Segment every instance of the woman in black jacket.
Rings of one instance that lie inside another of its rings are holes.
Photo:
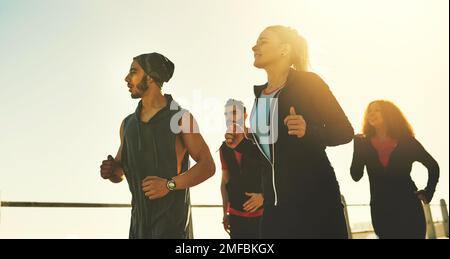
[[[308,58],[306,41],[294,30],[284,26],[272,26],[265,29],[260,35],[254,48],[254,66],[266,70],[268,83],[254,88],[256,98],[251,117],[252,134],[237,134],[229,133],[225,135],[227,145],[241,153],[260,157],[265,169],[263,173],[264,213],[261,225],[261,238],[347,238],[347,232],[338,183],[333,169],[327,157],[325,150],[326,146],[335,146],[350,142],[353,137],[353,129],[346,116],[326,84],[318,75],[307,71]]]
[[[425,238],[426,228],[424,213],[420,200],[427,204],[431,201],[439,178],[439,167],[437,163],[432,157],[414,137],[412,128],[398,107],[388,101],[379,100],[371,102],[365,112],[363,128],[363,134],[357,135],[354,140],[354,151],[351,172],[352,178],[358,182],[363,176],[364,167],[367,168],[370,183],[372,223],[375,231],[379,238]],[[410,176],[412,165],[415,161],[421,162],[428,170],[428,183],[425,189],[419,191]]]

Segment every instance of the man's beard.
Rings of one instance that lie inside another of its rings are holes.
[[[137,86],[138,92],[136,93],[132,93],[131,96],[133,99],[137,99],[142,97],[142,96],[149,87],[148,88],[147,82],[147,78],[144,76],[140,82],[139,82]]]

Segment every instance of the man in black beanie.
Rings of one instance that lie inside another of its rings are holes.
[[[121,144],[115,158],[109,155],[107,160],[102,161],[101,170],[101,177],[115,183],[121,182],[125,175],[132,195],[132,211],[129,238],[190,238],[188,229],[190,224],[190,203],[189,188],[203,182],[215,173],[215,166],[208,147],[198,130],[198,126],[190,113],[182,108],[167,94],[162,94],[161,89],[164,83],[170,80],[174,71],[174,64],[166,57],[158,53],[142,54],[134,58],[128,74],[125,79],[132,97],[141,99],[134,113],[126,117],[121,124],[120,131]],[[198,163],[189,169],[189,155]]]

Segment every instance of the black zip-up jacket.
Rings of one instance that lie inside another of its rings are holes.
[[[263,189],[265,200],[264,207],[275,206],[300,208],[308,204],[321,204],[321,206],[331,208],[341,204],[339,188],[334,171],[325,152],[326,146],[335,146],[347,143],[352,140],[354,133],[352,126],[335,98],[324,81],[317,75],[311,72],[302,72],[291,69],[287,79],[286,86],[277,93],[278,102],[271,106],[271,120],[274,120],[275,110],[278,116],[277,125],[271,121],[271,133],[278,129],[277,140],[270,146],[271,156],[271,162],[264,156],[259,146],[258,139],[254,134],[250,134],[235,148],[238,152],[259,156],[261,161],[265,162],[265,169],[263,173]],[[290,107],[294,107],[297,114],[302,115],[307,124],[305,135],[301,138],[294,136],[288,135],[288,129],[283,120],[290,114]],[[267,86],[267,84],[253,87],[256,96],[255,103],[262,92]]]
[[[428,170],[428,179],[425,194],[428,200],[431,201],[438,181],[440,172],[438,163],[434,159],[414,137],[410,137],[399,140],[397,146],[391,153],[388,165],[385,168],[379,161],[377,150],[371,145],[370,138],[362,137],[356,137],[354,141],[354,151],[351,169],[351,175],[354,180],[358,181],[362,178],[365,166],[367,169],[370,184],[371,200],[371,204],[378,203],[390,203],[391,200],[417,199],[415,193],[418,189],[412,179],[410,174],[412,170],[412,165],[416,160],[423,164]]]

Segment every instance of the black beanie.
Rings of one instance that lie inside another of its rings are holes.
[[[143,54],[138,56],[134,58],[144,70],[146,74],[153,78],[161,87],[163,82],[168,82],[171,78],[174,72],[174,65],[168,58],[161,54],[154,52],[153,53]]]

